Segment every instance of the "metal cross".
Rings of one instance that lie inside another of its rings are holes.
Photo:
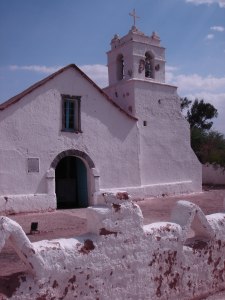
[[[133,9],[133,12],[128,14],[132,17],[133,17],[134,21],[134,28],[136,24],[136,19],[139,18],[140,18],[140,17],[136,15],[135,9]]]

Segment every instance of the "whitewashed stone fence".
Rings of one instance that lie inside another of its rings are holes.
[[[6,217],[0,217],[0,252],[6,240],[10,239],[15,250],[27,266],[27,272],[11,278],[11,284],[2,291],[6,295],[5,299],[68,299],[122,300],[129,299],[137,300],[148,299],[169,299],[173,300],[196,299],[225,288],[225,213],[219,213],[205,216],[201,209],[194,204],[183,200],[178,202],[172,213],[171,222],[162,222],[143,225],[143,216],[139,206],[128,199],[127,193],[117,193],[116,195],[104,193],[105,205],[88,208],[87,216],[89,233],[84,236],[69,239],[45,240],[33,243],[29,241],[22,229],[17,223]],[[191,228],[196,235],[190,239]]]

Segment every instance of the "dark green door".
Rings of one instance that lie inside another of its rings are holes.
[[[57,208],[73,208],[88,207],[88,201],[87,178],[87,171],[86,167],[84,163],[80,158],[73,156],[68,156],[61,159],[57,166],[55,171],[56,185]]]

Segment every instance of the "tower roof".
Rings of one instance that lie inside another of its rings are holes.
[[[111,41],[111,49],[114,49],[130,41],[133,41],[151,45],[163,48],[160,44],[160,38],[157,33],[153,31],[151,35],[150,36],[146,35],[142,32],[135,26],[133,25],[129,31],[126,35],[120,38],[118,34],[115,34],[112,40]]]

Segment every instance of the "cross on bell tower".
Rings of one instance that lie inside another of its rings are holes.
[[[136,27],[136,19],[140,19],[140,17],[136,15],[136,12],[134,8],[132,13],[129,13],[130,16],[133,17],[133,22],[134,22],[133,26]]]

